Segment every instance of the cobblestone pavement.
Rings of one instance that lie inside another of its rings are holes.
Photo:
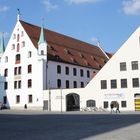
[[[110,114],[110,112],[62,112],[64,113],[58,112],[37,111],[21,110],[23,111],[13,110],[3,110],[1,111],[0,112],[0,139],[3,140],[103,140],[101,139],[108,140],[139,140],[140,138],[140,112],[122,112],[119,114]]]

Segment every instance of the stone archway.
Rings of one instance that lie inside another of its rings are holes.
[[[80,96],[78,94],[74,93],[69,93],[71,94],[66,95],[66,111],[79,111],[80,109]]]

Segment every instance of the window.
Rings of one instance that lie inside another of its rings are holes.
[[[69,80],[66,80],[66,88],[69,88]]]
[[[13,39],[16,39],[16,34],[13,34]]]
[[[95,107],[96,105],[96,104],[95,100],[87,100],[86,105],[87,103],[87,107]]]
[[[77,69],[75,68],[73,68],[73,75],[76,76],[77,74]]]
[[[18,88],[21,89],[21,80],[19,80],[18,83]]]
[[[107,81],[105,80],[101,80],[101,89],[107,89]]]
[[[17,67],[15,67],[14,70],[14,75],[17,75]]]
[[[61,88],[61,80],[59,78],[57,81],[57,87],[60,88]]]
[[[22,66],[18,67],[18,73],[20,76],[21,72],[21,67]]]
[[[32,56],[32,52],[30,50],[28,53],[28,58],[31,58]]]
[[[83,77],[84,76],[83,69],[80,69],[80,76]]]
[[[20,47],[25,47],[25,41],[22,41],[22,46]]]
[[[21,69],[22,71],[21,67],[22,66],[18,67],[15,67],[14,70],[14,75],[20,75],[21,73]]]
[[[127,107],[127,105],[126,101],[121,101],[121,107],[123,108]]]
[[[41,55],[44,55],[44,50],[41,50]]]
[[[120,71],[126,71],[126,62],[121,62],[120,65]]]
[[[121,88],[127,88],[127,79],[121,79]]]
[[[81,82],[81,88],[85,87],[84,86],[84,82]]]
[[[15,44],[12,44],[11,49],[12,50],[16,49],[15,48]]]
[[[7,77],[8,75],[8,71],[7,67],[4,71],[4,76]]]
[[[29,95],[28,98],[28,102],[31,103],[32,103],[32,99],[33,101],[32,96],[33,95]]]
[[[67,75],[69,75],[69,67],[65,67],[66,76]]]
[[[20,63],[20,54],[17,54],[15,59],[16,59],[15,63],[18,64]]]
[[[104,108],[108,108],[108,102],[106,101],[104,101],[104,106],[103,104]]]
[[[14,81],[14,89],[17,89],[17,81]]]
[[[16,97],[16,103],[20,103],[20,96],[18,94]]]
[[[31,88],[32,86],[32,80],[30,78],[28,81],[28,88]]]
[[[21,35],[17,34],[17,42],[19,42],[20,36]]]
[[[138,70],[138,61],[133,61],[131,62],[132,70]]]
[[[8,57],[6,55],[5,60],[6,64],[8,61]]]
[[[139,78],[133,78],[132,81],[133,87],[139,87]]]
[[[113,88],[117,88],[117,80],[111,80],[111,86],[112,90]]]
[[[21,31],[21,37],[25,36],[24,35],[24,31]]]
[[[17,52],[21,51],[20,50],[20,46],[18,42],[17,47]]]
[[[32,71],[32,65],[30,65],[32,64],[28,65],[28,73],[31,73]]]
[[[59,65],[57,65],[57,73],[60,74],[61,74],[61,66]]]
[[[87,78],[91,77],[90,76],[90,72],[91,71],[87,70]]]
[[[7,90],[8,88],[8,82],[4,82],[4,89]]]
[[[14,81],[14,89],[21,89],[21,80],[17,81]]]
[[[75,80],[73,84],[75,85],[73,85],[75,89],[76,87],[77,89],[77,82]]]

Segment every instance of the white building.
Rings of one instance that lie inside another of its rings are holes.
[[[108,110],[110,110],[110,105],[112,101],[117,101],[119,104],[121,112],[122,111],[140,111],[140,56],[140,26],[128,39],[121,47],[111,58],[104,66],[95,76],[84,89],[80,89],[62,90],[63,91],[58,90],[54,91],[55,90],[44,91],[44,99],[50,101],[50,104],[51,110],[58,111],[75,110],[73,109],[79,110],[80,108],[91,107],[104,108]]]
[[[27,108],[37,109],[41,109],[45,106],[45,109],[50,109],[51,105],[50,99],[47,100],[44,94],[43,94],[45,90],[50,89],[57,89],[82,88],[86,86],[88,82],[92,79],[93,75],[99,71],[109,59],[108,54],[104,52],[101,48],[78,40],[72,38],[58,33],[42,28],[20,20],[19,21],[19,14],[18,17],[17,22],[12,33],[9,41],[5,50],[4,49],[3,37],[1,37],[0,54],[0,76],[0,101],[12,109],[23,109],[26,103]]]

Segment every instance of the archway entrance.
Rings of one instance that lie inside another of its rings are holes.
[[[69,93],[71,94],[66,95],[66,110],[69,111],[79,111],[80,109],[80,96],[78,94],[74,93]]]
[[[136,93],[134,96],[135,109],[135,111],[140,111],[140,93]]]

